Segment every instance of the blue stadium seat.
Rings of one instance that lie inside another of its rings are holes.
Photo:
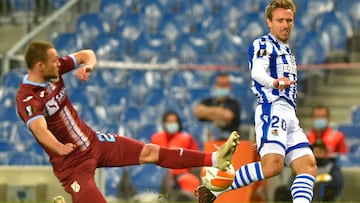
[[[306,1],[298,2],[297,6],[301,4],[301,9],[297,9],[297,13],[296,18],[298,18],[297,22],[307,27],[310,31],[314,31],[316,21],[313,19],[318,19],[323,13],[332,12],[334,9],[335,5],[333,0],[310,0]]]
[[[176,42],[175,48],[179,59],[181,63],[188,64],[192,64],[196,63],[197,59],[198,59],[199,55],[204,54],[209,54],[209,53],[211,49],[211,45],[207,39],[203,34],[197,33],[199,34],[184,34],[179,36]]]
[[[52,10],[56,11],[54,10],[56,10],[60,8],[65,4],[67,3],[67,0],[46,0],[50,3]]]
[[[11,6],[12,12],[20,12],[29,11],[33,11],[35,7],[35,5],[34,1],[22,0],[9,0],[9,2]]]
[[[219,40],[219,41],[214,48],[215,55],[218,56],[218,60],[220,64],[233,65],[237,65],[237,61],[240,55],[246,55],[247,57],[247,49],[248,45],[244,44],[244,40],[241,36],[237,34],[233,34],[229,32],[224,32],[221,36]]]
[[[108,168],[104,168],[105,180],[105,193],[106,197],[116,197],[116,199],[119,195],[119,185],[122,178],[123,171],[127,169],[126,168],[120,167],[112,167]]]
[[[164,6],[157,0],[148,0],[144,1],[141,1],[140,4],[140,10],[142,17],[144,20],[145,32],[150,33],[155,33],[157,30],[165,11],[164,8]]]
[[[25,148],[26,149],[30,148],[35,142],[36,144],[36,140],[35,138],[31,132],[23,122],[19,122],[15,124],[17,130],[16,131],[15,140],[14,138],[14,143],[21,143]]]
[[[121,59],[123,55],[127,52],[129,48],[129,43],[125,40],[127,39],[120,39],[118,35],[119,34],[111,33],[102,33],[95,38],[93,45],[93,49],[99,61],[100,60],[116,60],[114,61]]]
[[[121,114],[121,119],[122,123],[126,124],[126,126],[128,126],[136,135],[137,129],[138,131],[139,126],[141,126],[143,122],[142,119],[142,113],[141,109],[133,107],[128,107],[122,115]]]
[[[325,63],[327,59],[327,57],[330,51],[330,48],[328,47],[329,43],[329,38],[324,35],[320,33],[313,32],[309,32],[301,39],[299,39],[297,44],[295,44],[296,48],[294,49],[296,58],[297,60],[297,64],[318,64]]]
[[[168,73],[168,77],[165,82],[165,86],[168,87],[178,87],[189,88],[189,89],[193,88],[197,88],[206,87],[208,84],[207,78],[205,78],[197,72],[192,70],[177,70]]]
[[[126,39],[128,42],[133,43],[140,35],[145,29],[144,23],[143,20],[140,15],[139,15],[135,13],[127,13],[127,14],[120,17],[117,23],[116,32],[119,36],[122,39]]]
[[[3,141],[10,142],[14,142],[16,133],[16,125],[12,124],[14,123],[10,121],[2,121],[1,119],[0,126],[0,142]]]
[[[16,98],[16,89],[11,87],[3,86],[4,87],[0,87],[0,106],[7,107],[15,106]]]
[[[137,134],[135,138],[140,141],[146,143],[150,143],[152,135],[162,129],[158,128],[157,124],[152,123],[148,123],[138,128],[140,129],[137,130]]]
[[[352,110],[352,116],[351,114],[352,124],[356,125],[360,125],[360,106],[354,106]]]
[[[21,120],[17,114],[17,111],[15,106],[10,106],[8,107],[4,106],[0,106],[0,121],[2,122],[6,121],[15,122],[21,121]]]
[[[120,17],[121,16],[127,11],[126,9],[127,5],[125,1],[111,0],[102,0],[100,1],[99,10],[99,14],[102,19],[110,25],[110,29],[113,30],[115,29],[116,25],[116,23]]]
[[[149,89],[156,88],[162,88],[164,84],[164,75],[166,71],[150,70],[132,70],[134,71],[130,71],[130,73],[126,79],[127,81],[127,86],[129,87],[133,87],[135,86],[140,88],[142,87],[151,88]]]
[[[240,18],[238,22],[237,32],[236,33],[241,36],[241,37],[244,41],[243,43],[248,47],[252,42],[254,40],[268,31],[268,29],[266,26],[265,21],[265,17],[263,13],[247,13]]]
[[[328,12],[330,13],[325,13],[319,17],[316,23],[316,28],[315,26],[316,31],[323,33],[325,33],[329,36],[330,40],[330,48],[333,50],[341,50],[346,51],[347,41],[347,39],[351,37],[353,33],[350,20],[346,16],[339,12]]]
[[[1,84],[2,84],[3,87],[11,88],[15,88],[17,89],[22,81],[22,80],[25,75],[26,70],[22,69],[14,69],[16,70],[12,70],[7,73],[3,75]]]
[[[14,152],[9,154],[9,165],[40,165],[42,164],[42,160],[41,156],[31,152]]]
[[[86,13],[84,14],[83,14],[77,19],[76,24],[76,35],[78,44],[83,48],[88,48],[92,47],[92,45],[97,36],[105,32],[109,32],[110,31],[110,27],[107,23],[102,20],[98,14],[99,13]]]
[[[159,89],[149,89],[149,90],[144,96],[144,101],[143,105],[147,107],[157,107],[162,104],[164,103],[164,99],[165,95],[164,90],[161,88],[157,88]]]
[[[343,155],[341,154],[336,157],[338,163],[340,167],[359,167],[360,165],[360,158],[359,154],[351,154]]]
[[[182,34],[182,26],[178,19],[175,17],[178,17],[174,14],[170,13],[164,15],[161,21],[159,24],[157,31],[157,33],[163,34],[166,37],[169,44],[174,44],[178,36]]]
[[[342,125],[338,125],[337,128],[338,130],[343,132],[345,136],[347,145],[349,150],[349,153],[354,153],[359,154],[360,150],[360,140],[359,136],[360,130],[360,125],[352,125],[340,124]]]
[[[9,157],[10,154],[14,151],[15,151],[15,149],[13,145],[14,144],[8,141],[0,141],[0,166],[3,165],[8,165]]]
[[[193,102],[191,103],[198,102],[203,99],[210,96],[211,95],[210,92],[210,88],[191,88],[193,89],[189,89],[189,93],[191,98],[189,99]]]
[[[144,165],[134,166],[130,166],[130,172],[132,185],[136,188],[138,193],[149,192],[159,193],[163,182],[163,178],[165,173],[167,169],[157,166],[153,164],[142,164]]]
[[[53,43],[58,52],[59,56],[65,56],[71,53],[73,53],[77,51],[82,47],[78,45],[76,34],[74,33],[59,33],[58,36],[53,39]]]
[[[349,17],[351,21],[353,29],[357,31],[359,31],[360,29],[360,13],[358,12],[360,8],[360,2],[357,0],[348,0],[346,1],[335,1],[336,9],[336,10]]]
[[[166,36],[161,34],[148,34],[144,33],[138,37],[133,44],[133,48],[132,50],[134,54],[136,59],[138,62],[153,63],[157,63],[159,57],[167,57],[167,54],[170,48]]]
[[[26,151],[32,153],[33,153],[37,155],[41,160],[41,165],[50,165],[49,157],[48,156],[44,149],[36,142],[31,146],[29,147],[31,148]]]

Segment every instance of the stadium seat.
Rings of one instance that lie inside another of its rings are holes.
[[[152,89],[153,88],[162,88],[163,86],[163,76],[164,72],[155,70],[132,70],[131,72],[130,70],[128,77],[126,78],[127,86],[129,87],[148,88]]]
[[[9,121],[3,121],[3,119],[0,123],[0,142],[4,141],[9,142],[14,142],[16,133],[16,129],[17,130],[15,125],[13,125],[13,122]]]
[[[167,54],[170,48],[169,44],[165,35],[159,34],[148,34],[144,33],[138,37],[133,44],[133,48],[132,50],[135,56],[135,57],[138,62],[153,63],[158,63],[159,56],[160,57],[167,57]]]
[[[142,164],[144,165],[134,166],[130,166],[129,169],[131,177],[132,186],[136,189],[138,194],[145,192],[158,193],[160,192],[161,187],[163,184],[163,178],[165,173],[167,169],[157,166],[154,164]]]
[[[0,87],[0,105],[4,107],[8,107],[15,106],[16,100],[16,89],[11,87],[3,86],[4,87]]]
[[[351,37],[353,33],[350,20],[346,16],[341,13],[337,12],[328,12],[320,16],[316,22],[316,25],[315,30],[322,33],[326,33],[329,36],[330,40],[330,46],[332,50],[339,50],[346,51],[347,43],[347,39]]]
[[[359,167],[360,165],[360,158],[359,154],[353,154],[341,155],[341,154],[336,157],[338,163],[340,167]]]
[[[21,121],[18,115],[17,116],[17,111],[15,106],[10,106],[8,107],[4,106],[0,106],[0,121],[4,122],[5,121],[16,122]]]
[[[129,107],[124,111],[126,112],[122,113],[121,118],[122,123],[126,124],[126,126],[128,126],[136,135],[136,133],[140,126],[142,126],[143,122],[142,117],[143,113],[142,115],[141,109],[134,107]]]
[[[33,11],[35,7],[35,5],[34,1],[20,0],[9,0],[12,10],[12,12],[20,12],[29,11]]]
[[[74,33],[60,33],[52,40],[55,47],[56,48],[59,55],[60,56],[65,56],[71,53],[73,53],[79,50],[82,47],[78,44],[76,34]]]
[[[3,165],[8,165],[9,158],[9,154],[11,154],[14,150],[15,152],[14,146],[13,148],[13,143],[11,143],[7,141],[0,141],[0,166]]]
[[[96,55],[98,60],[111,60],[115,61],[122,58],[122,54],[123,55],[127,52],[129,48],[129,43],[125,40],[127,39],[120,39],[118,35],[119,34],[111,33],[102,33],[95,38],[93,45],[93,49]]]
[[[203,34],[184,34],[179,36],[176,42],[175,49],[179,59],[181,63],[186,64],[195,64],[193,63],[197,61],[198,56],[202,54],[207,54],[209,53],[211,49],[211,45],[207,39]]]
[[[343,124],[339,125],[337,127],[338,130],[344,133],[349,151],[350,155],[351,153],[355,154],[359,154],[360,150],[360,138],[359,140],[360,125],[355,125],[347,124],[349,125]]]
[[[99,10],[99,14],[102,19],[110,25],[110,30],[112,30],[113,31],[115,29],[117,20],[127,11],[127,5],[125,1],[111,0],[102,0],[100,1]]]
[[[8,164],[13,166],[14,165],[41,165],[42,163],[42,157],[34,153],[28,152],[13,152],[9,154],[9,162]]]
[[[24,146],[20,146],[21,150],[18,151],[29,149],[35,142],[36,144],[36,140],[34,136],[28,128],[23,122],[19,122],[14,124],[15,127],[16,125],[16,134],[14,139],[14,143],[20,143]]]
[[[132,44],[140,35],[145,29],[143,20],[140,15],[139,15],[135,13],[127,13],[127,14],[120,17],[117,23],[116,32],[119,36],[120,38],[125,39]]]
[[[329,38],[325,35],[320,34],[322,33],[310,32],[305,35],[301,40],[300,38],[298,42],[295,46],[297,47],[292,51],[295,51],[295,55],[297,64],[318,64],[325,63],[327,59],[328,55],[330,51],[330,47],[328,47],[329,43]]]
[[[241,36],[237,34],[233,34],[229,32],[224,32],[220,38],[219,41],[214,48],[215,55],[218,56],[218,60],[220,64],[231,65],[237,65],[237,59],[238,59],[240,55],[246,55],[247,57],[247,49],[248,45],[245,44],[244,40]]]
[[[15,88],[17,89],[22,81],[22,80],[26,73],[26,70],[24,69],[14,69],[16,70],[12,70],[7,73],[3,75],[1,82],[2,86],[8,88]]]
[[[106,197],[115,197],[115,198],[119,197],[120,183],[122,179],[122,175],[124,170],[126,170],[126,168],[120,167],[110,167],[108,168],[104,168],[105,180],[105,193]],[[121,197],[124,198],[126,197]]]
[[[84,14],[83,14],[77,19],[76,24],[76,38],[78,43],[80,47],[85,48],[91,48],[93,43],[96,38],[96,37],[105,32],[109,32],[110,30],[110,25],[105,22],[101,19],[98,13],[86,13]]]
[[[147,0],[145,1],[141,1],[140,4],[140,10],[142,17],[144,20],[145,32],[148,33],[155,33],[157,30],[165,11],[163,5],[157,0]]]
[[[323,13],[332,12],[334,9],[335,5],[333,0],[309,0],[307,1],[301,1],[296,5],[301,5],[301,9],[297,9],[297,14],[296,18],[300,18],[298,19],[299,21],[298,22],[307,27],[312,31],[314,31],[316,21],[313,19],[318,19]]]
[[[359,31],[360,29],[360,13],[358,12],[360,8],[360,2],[357,0],[348,0],[346,1],[335,1],[336,9],[338,11],[345,15],[346,15],[350,18],[352,25],[352,26],[355,31]]]
[[[161,130],[163,130],[162,129],[158,127],[156,123],[150,123],[150,122],[148,123],[143,125],[138,129],[137,134],[135,138],[140,141],[145,143],[149,143],[151,142],[151,138],[152,134],[153,134]],[[158,122],[160,121],[161,123],[161,116],[158,115],[159,119],[158,118]]]
[[[171,13],[166,13],[168,14],[165,14],[159,23],[158,30],[157,28],[157,33],[163,34],[166,37],[169,44],[174,44],[178,36],[182,34],[182,26],[178,20],[177,21],[176,15]]]
[[[360,106],[354,106],[351,111],[352,111],[351,120],[352,118],[352,124],[356,125],[360,125]]]
[[[161,88],[157,88],[159,89],[149,89],[149,90],[144,96],[144,101],[143,105],[147,107],[156,107],[164,103],[164,99],[165,95],[164,90]]]
[[[265,23],[265,17],[263,13],[247,13],[240,18],[238,22],[238,25],[236,33],[241,36],[241,37],[244,41],[243,42],[246,47],[248,47],[252,42],[254,40],[260,36],[264,35],[268,30]]]

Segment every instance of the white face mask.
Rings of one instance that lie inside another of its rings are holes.
[[[216,97],[223,98],[228,97],[230,94],[230,89],[224,88],[214,87],[212,90],[212,95]]]
[[[166,133],[167,132],[171,134],[173,134],[179,131],[179,124],[176,122],[166,122],[164,126],[165,126]]]

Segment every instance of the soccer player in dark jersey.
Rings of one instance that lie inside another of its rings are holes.
[[[205,166],[214,166],[226,171],[231,163],[232,156],[239,140],[239,135],[235,132],[231,133],[227,142],[219,148],[217,152],[207,153],[179,148],[175,149],[164,148],[154,144],[147,144],[119,135],[107,133],[100,133],[93,130],[81,119],[71,103],[66,91],[65,85],[61,75],[77,68],[77,77],[81,80],[86,81],[97,63],[96,56],[92,50],[82,50],[64,57],[59,57],[55,48],[51,43],[44,41],[33,41],[26,49],[25,58],[28,68],[28,73],[23,79],[16,96],[17,108],[18,113],[38,142],[45,150],[49,156],[55,175],[59,180],[66,191],[71,194],[73,203],[87,203],[91,202],[102,203],[107,201],[98,189],[94,179],[95,169],[99,167],[116,167],[149,163],[154,163],[165,168],[183,168]]]

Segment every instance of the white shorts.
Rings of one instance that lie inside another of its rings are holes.
[[[285,158],[285,164],[288,165],[294,160],[300,157],[308,154],[312,155],[313,154],[307,138],[302,129],[299,125],[299,121],[297,117],[294,109],[290,104],[283,100],[279,100],[271,104],[261,104],[256,107],[255,114],[255,123],[256,139],[259,155],[262,157],[267,154],[272,153],[283,155]]]

